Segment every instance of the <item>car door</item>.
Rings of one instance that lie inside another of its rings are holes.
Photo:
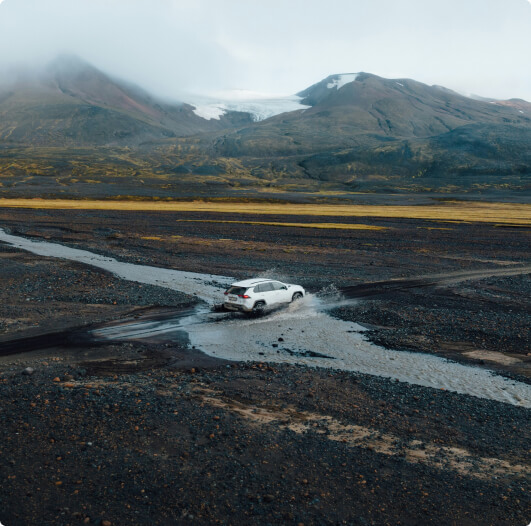
[[[258,301],[264,301],[268,304],[265,287],[266,284],[262,283],[263,284],[256,285],[253,290],[253,299],[255,300],[255,304]]]
[[[273,286],[272,282],[267,282],[262,284],[261,283],[261,287],[263,292],[263,297],[266,304],[271,305],[279,302],[276,296],[276,292]]]
[[[271,282],[274,289],[275,298],[277,303],[290,303],[291,299],[288,289],[286,285],[280,282]]]

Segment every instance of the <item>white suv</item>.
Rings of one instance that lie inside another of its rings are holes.
[[[225,292],[224,307],[229,310],[237,310],[247,312],[261,312],[266,306],[284,303],[289,303],[301,299],[305,294],[303,287],[296,285],[283,283],[278,281],[266,279],[251,279],[234,283]]]

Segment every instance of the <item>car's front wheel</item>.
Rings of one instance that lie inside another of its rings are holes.
[[[293,294],[292,301],[297,301],[301,299],[302,299],[303,295],[301,294],[303,293],[297,292]]]

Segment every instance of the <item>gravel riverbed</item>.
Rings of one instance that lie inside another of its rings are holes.
[[[528,410],[506,404],[361,374],[283,364],[228,362],[210,358],[183,341],[53,345],[0,357],[0,469],[3,480],[0,491],[0,520],[5,526],[33,524],[394,524],[528,524],[530,516],[528,446]],[[241,277],[270,270],[318,289],[332,282],[338,286],[473,268],[499,268],[502,262],[525,263],[525,234],[512,230],[509,244],[491,226],[461,226],[459,232],[421,230],[421,248],[432,250],[446,242],[444,257],[416,258],[418,224],[408,221],[393,225],[404,235],[368,232],[345,235],[266,228],[250,233],[233,226],[211,230],[201,225],[175,225],[174,217],[148,218],[111,212],[104,218],[85,213],[73,229],[62,212],[9,211],[2,224],[11,230],[137,262]],[[529,275],[485,278],[451,286],[403,290],[368,298],[333,311],[336,316],[366,324],[374,341],[391,348],[435,353],[493,369],[522,380],[528,377],[529,327],[524,292],[529,289]],[[0,347],[5,342],[153,313],[160,309],[188,309],[198,301],[175,291],[120,280],[108,273],[66,261],[38,257],[0,244]],[[480,350],[519,360],[505,365],[465,354]],[[260,249],[269,240],[285,248],[265,255]],[[96,231],[93,224],[104,221],[112,231]],[[340,265],[333,262],[335,245],[344,257]],[[169,235],[184,236],[183,246],[167,239]],[[489,237],[495,241],[488,248],[482,242]],[[361,245],[370,244],[370,256]]]

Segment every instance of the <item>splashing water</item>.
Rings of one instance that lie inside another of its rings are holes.
[[[203,306],[191,316],[156,322],[136,322],[113,332],[111,327],[99,332],[100,337],[113,339],[141,338],[160,334],[168,335],[173,331],[186,331],[193,346],[212,356],[235,361],[256,361],[301,364],[310,367],[321,367],[352,371],[389,378],[418,385],[451,391],[531,408],[531,387],[523,383],[506,379],[486,370],[449,361],[432,355],[384,349],[367,341],[363,333],[366,329],[355,323],[342,321],[329,316],[326,311],[343,301],[337,289],[330,287],[315,295],[310,295],[281,309],[273,309],[264,316],[251,318],[240,315],[227,316],[211,312]],[[8,235],[0,228],[0,240],[19,248],[41,255],[77,261],[109,270],[122,279],[161,286],[195,295],[211,303],[222,296],[222,288],[213,284],[229,284],[234,280],[228,277],[193,273],[125,263],[106,257],[52,243],[30,241],[24,238]]]

